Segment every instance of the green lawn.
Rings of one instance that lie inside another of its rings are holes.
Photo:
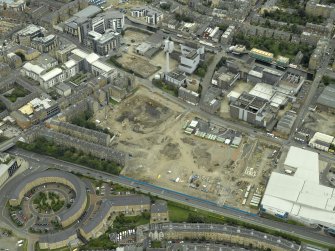
[[[33,250],[38,251],[49,251],[49,249],[40,249],[39,246],[38,241],[35,245],[35,249]],[[72,251],[67,247],[62,247],[64,248],[52,249],[54,251]]]
[[[187,222],[190,211],[189,209],[183,208],[178,206],[173,203],[168,202],[169,217],[171,222]]]
[[[8,93],[4,95],[7,99],[14,103],[17,99],[21,97],[25,97],[26,95],[30,94],[30,92],[19,85],[16,85],[14,89],[11,93]]]
[[[106,234],[101,235],[99,238],[90,240],[87,244],[81,247],[80,246],[80,250],[94,249],[114,249],[118,246],[116,244],[110,241],[109,236],[109,235],[105,233]]]
[[[26,150],[50,156],[66,161],[82,165],[102,171],[108,172],[113,174],[118,175],[123,168],[114,162],[103,160],[88,154],[84,154],[83,152],[79,151],[74,148],[66,147],[56,144],[52,141],[42,137],[39,137],[29,144],[21,142],[17,142],[17,146]]]
[[[2,112],[6,110],[6,107],[2,101],[0,101],[0,112]]]
[[[202,223],[224,224],[228,222],[227,221],[223,216],[206,211],[197,209],[177,203],[173,202],[168,202],[169,217],[171,222],[175,222]]]

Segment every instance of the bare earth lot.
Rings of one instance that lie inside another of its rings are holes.
[[[163,72],[165,68],[166,57],[164,51],[162,50],[159,51],[150,59],[144,56],[139,55],[135,52],[135,48],[143,42],[147,41],[151,34],[143,32],[139,30],[129,29],[125,31],[124,39],[127,46],[127,50],[123,50],[127,53],[123,53],[121,57],[116,60],[126,68],[135,72],[136,73],[141,75],[146,78],[152,76],[159,71],[159,72]],[[178,61],[170,58],[170,70],[174,70],[178,65]]]
[[[308,117],[306,117],[305,121],[304,126],[314,131],[318,131],[329,135],[335,136],[335,116],[325,112],[318,111],[316,112],[309,112]]]
[[[270,160],[266,157],[274,150],[268,148],[257,141],[245,137],[240,147],[236,149],[224,144],[185,134],[182,128],[186,121],[191,121],[195,116],[177,105],[141,87],[134,95],[107,112],[107,120],[103,111],[97,113],[94,118],[102,121],[101,125],[105,126],[118,135],[114,142],[118,149],[126,151],[133,155],[121,174],[125,175],[184,193],[240,207],[242,202],[245,189],[249,184],[254,185],[255,190],[264,180],[264,172],[269,169]],[[246,166],[252,169],[252,175],[246,173]],[[190,181],[196,179],[192,186]]]
[[[132,54],[123,54],[122,57],[118,58],[117,61],[125,68],[131,70],[145,78],[147,78],[152,75],[160,69],[160,68],[151,64],[146,60],[139,56]]]

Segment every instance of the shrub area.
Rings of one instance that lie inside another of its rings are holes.
[[[47,139],[43,137],[39,137],[33,142],[29,144],[21,142],[17,142],[17,146],[26,150],[50,156],[66,161],[86,166],[100,171],[104,171],[112,174],[119,175],[122,169],[120,166],[113,162],[100,159],[91,155],[86,154],[73,148],[62,146],[56,144],[51,140]]]

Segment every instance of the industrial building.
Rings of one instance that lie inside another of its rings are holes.
[[[309,146],[314,148],[320,150],[328,152],[332,144],[334,144],[334,137],[323,133],[317,132],[316,132],[310,140],[308,144]]]
[[[291,146],[288,153],[284,164],[284,168],[291,171],[293,175],[284,174],[282,173],[272,172],[265,191],[261,204],[261,211],[282,218],[289,218],[303,223],[308,225],[324,227],[331,231],[335,231],[335,193],[334,189],[323,185],[319,185],[319,159],[317,153]]]
[[[262,127],[267,127],[274,120],[274,116],[273,112],[269,108],[268,101],[262,98],[243,92],[236,100],[230,103],[230,113],[231,117],[242,120],[254,125]]]
[[[283,134],[288,135],[289,135],[296,119],[297,115],[295,112],[291,111],[287,111],[278,122],[276,128],[277,131]]]
[[[221,36],[223,33],[218,26],[214,26],[216,27],[209,27],[205,28],[204,32],[202,33],[202,37],[207,40],[210,40],[217,43],[222,39],[222,36]],[[229,30],[227,28],[226,34],[230,33],[230,31],[232,31],[230,27]],[[231,39],[233,34],[229,34]]]
[[[247,77],[247,82],[250,82],[256,84],[261,82],[273,85],[278,82],[283,75],[284,73],[280,71],[269,68],[264,67],[264,68],[259,67],[255,67],[255,68],[249,71]]]
[[[283,107],[287,104],[288,98],[287,98],[285,93],[281,92],[281,88],[279,87],[274,87],[273,85],[262,83],[257,83],[249,92],[249,94],[258,97],[267,101],[268,101],[271,106],[275,108],[279,108]]]
[[[331,86],[326,86],[324,90],[323,90],[321,94],[318,98],[316,103],[319,110],[320,109],[322,111],[331,112],[335,112],[335,87]]]

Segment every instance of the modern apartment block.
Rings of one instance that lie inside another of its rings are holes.
[[[163,17],[163,13],[158,10],[155,9],[147,6],[142,6],[140,7],[132,8],[130,12],[132,17],[139,18],[143,17],[144,18],[145,18],[146,23],[152,25],[156,25],[160,23],[162,21]]]
[[[120,34],[111,30],[107,30],[104,34],[101,34],[95,31],[90,31],[88,34],[88,39],[87,44],[92,48],[94,52],[100,55],[108,55],[109,51],[115,50],[119,48],[120,44]]]

